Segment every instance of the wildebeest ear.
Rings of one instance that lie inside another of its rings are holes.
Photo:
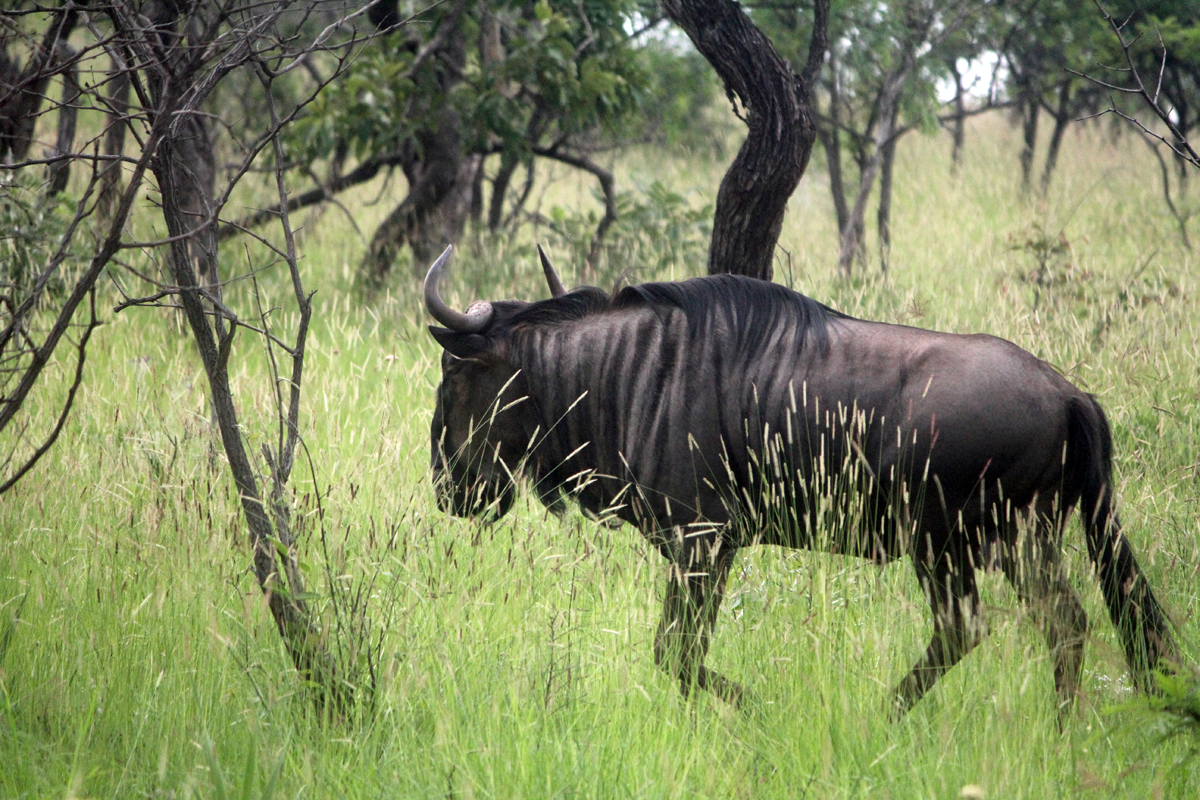
[[[430,325],[429,329],[434,338],[446,351],[459,358],[478,358],[489,352],[489,340],[480,334],[455,332],[447,328]]]

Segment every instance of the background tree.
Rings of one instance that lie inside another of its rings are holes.
[[[886,270],[889,251],[892,179],[896,143],[903,134],[914,129],[932,130],[937,122],[936,84],[945,74],[947,58],[952,54],[957,62],[963,42],[982,42],[971,34],[990,5],[983,0],[912,0],[897,4],[845,0],[832,6],[828,63],[822,78],[818,132],[825,155],[840,240],[839,270],[849,276],[855,262],[865,263],[865,220],[868,201],[879,180],[878,222],[881,263]],[[805,34],[803,18],[790,9],[766,3],[760,12],[765,24],[791,42],[790,53]],[[952,42],[959,50],[945,50]]]
[[[1020,158],[1023,191],[1030,192],[1038,140],[1039,120],[1044,111],[1053,122],[1040,180],[1040,193],[1044,195],[1049,188],[1066,128],[1072,121],[1095,111],[1100,96],[1093,86],[1068,70],[1070,66],[1090,63],[1106,45],[1105,33],[1099,16],[1079,13],[1078,3],[1054,2],[1018,2],[1006,5],[996,21],[997,46],[1007,68],[1006,91],[1012,101],[1013,112],[1021,127],[1023,145]]]
[[[40,238],[15,243],[19,258],[6,260],[0,290],[0,429],[6,434],[0,493],[8,490],[37,463],[59,435],[83,380],[89,337],[103,319],[97,306],[98,282],[106,273],[124,299],[114,308],[159,307],[183,311],[206,375],[215,424],[248,529],[254,575],[293,664],[318,701],[345,710],[364,662],[371,671],[371,654],[330,648],[322,621],[310,605],[296,558],[297,533],[288,486],[299,440],[306,337],[313,307],[303,285],[287,211],[277,217],[277,238],[259,238],[266,256],[247,253],[246,274],[232,276],[251,292],[224,298],[213,231],[232,192],[265,152],[273,156],[277,196],[287,197],[280,133],[325,85],[319,81],[286,103],[275,98],[280,85],[309,58],[323,57],[336,78],[358,40],[352,21],[363,13],[332,4],[263,3],[234,0],[183,7],[173,3],[94,2],[86,8],[86,43],[78,52],[64,49],[65,30],[85,13],[68,0],[54,16],[8,94],[0,99],[9,160],[2,168],[17,197],[6,196],[6,211],[16,206],[15,227],[41,225]],[[229,372],[237,363],[235,340],[242,329],[261,335],[271,366],[276,429],[263,438],[258,461],[247,447],[247,424],[236,403]],[[256,130],[218,186],[209,101],[221,84],[235,74],[257,81],[265,104]],[[76,363],[55,427],[38,442],[22,414],[36,389],[53,398],[44,383],[56,349],[75,332]],[[289,332],[279,328],[246,277],[265,271],[269,263],[285,265],[298,322]],[[69,211],[53,226],[19,195],[22,188],[38,185],[38,168],[49,165],[48,187]],[[108,128],[75,145],[61,123],[81,108],[106,114]],[[58,115],[56,145],[46,158],[28,157],[42,117]],[[29,12],[11,27],[18,40],[35,42],[39,16]],[[65,76],[63,102],[45,108],[40,101],[55,73]],[[136,146],[127,154],[113,128],[129,130]],[[75,164],[91,171],[69,182],[67,166]],[[308,35],[306,25],[319,15],[329,22]],[[105,76],[97,83],[80,83],[77,73]],[[291,360],[283,381],[277,359]],[[155,198],[150,208],[138,201],[147,191]],[[12,273],[14,263],[29,269],[23,277]],[[87,320],[76,321],[80,306],[87,305]],[[107,213],[101,213],[101,192],[107,192]],[[113,102],[127,86],[129,101]],[[369,689],[373,673],[360,685]]]
[[[1186,158],[1179,158],[1181,149],[1200,128],[1200,6],[1181,0],[1158,0],[1154,2],[1121,2],[1100,6],[1101,16],[1107,16],[1119,37],[1107,37],[1108,50],[1097,55],[1096,61],[1118,71],[1114,74],[1131,79],[1123,85],[1134,92],[1106,93],[1114,108],[1128,109],[1142,101],[1133,85],[1135,76],[1155,76],[1150,99],[1165,110],[1169,123],[1166,136],[1147,135],[1143,137],[1157,157],[1165,204],[1176,223],[1182,242],[1190,250],[1189,223],[1200,209],[1191,191],[1192,180]],[[1075,71],[1087,70],[1091,64],[1080,64]],[[1166,154],[1161,146],[1165,141],[1170,146]]]
[[[449,242],[457,241],[468,219],[484,220],[492,231],[516,219],[530,194],[538,159],[551,159],[592,174],[600,187],[606,211],[595,232],[590,250],[593,257],[616,212],[613,176],[592,157],[620,138],[618,124],[635,111],[638,92],[650,80],[626,27],[639,6],[628,0],[592,0],[588,2],[488,3],[460,0],[438,6],[420,16],[420,23],[397,30],[368,46],[344,77],[308,109],[287,140],[288,163],[302,166],[316,159],[355,160],[356,166],[331,176],[327,183],[288,200],[291,210],[321,201],[341,190],[374,177],[381,169],[399,167],[407,177],[408,193],[372,237],[359,274],[370,286],[383,282],[403,247],[410,247],[419,270]],[[264,223],[278,210],[270,209],[241,221],[241,229]],[[512,182],[522,169],[525,177],[518,189]]]
[[[812,94],[826,52],[829,0],[815,1],[807,56],[798,76],[734,0],[666,0],[663,5],[669,17],[684,30],[720,77],[732,102],[741,103],[748,134],[718,191],[708,262],[709,274],[728,272],[770,280],[775,249],[788,200],[808,164],[816,134]]]

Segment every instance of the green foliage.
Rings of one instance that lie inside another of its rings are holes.
[[[898,4],[871,0],[834,0],[831,5],[828,35],[832,59],[826,64],[821,78],[826,87],[832,79],[830,70],[835,68],[839,95],[843,106],[841,135],[852,149],[861,152],[874,121],[874,105],[886,75],[896,68],[906,49],[916,47],[918,52],[913,76],[906,84],[900,103],[900,125],[911,125],[928,134],[937,129],[936,113],[939,108],[936,92],[937,83],[946,73],[943,48],[932,48],[913,38],[919,34],[913,27],[916,16],[936,11],[944,14],[946,22],[955,24],[961,41],[988,3],[982,2],[971,4],[956,0],[911,1]],[[811,11],[794,8],[769,7],[756,13],[755,20],[771,38],[778,51],[799,71],[806,61],[812,21]],[[822,102],[822,113],[828,114],[827,96]],[[930,35],[939,35],[936,26]]]
[[[639,54],[646,66],[648,81],[640,97],[638,113],[630,119],[627,136],[656,144],[673,152],[686,152],[720,159],[724,157],[727,139],[731,136],[735,120],[727,114],[718,113],[717,107],[722,100],[720,82],[712,68],[700,54],[690,49],[682,52],[659,39],[650,39],[639,47]]]
[[[15,176],[10,175],[0,186],[0,292],[14,298],[19,302],[24,299],[58,248],[61,237],[71,222],[74,209],[69,199],[62,193],[46,198],[42,182],[31,175],[23,173]],[[54,297],[62,293],[68,285],[70,270],[78,264],[78,259],[70,251],[65,262],[50,279],[44,296]]]
[[[705,263],[711,230],[712,204],[694,205],[684,195],[655,180],[643,192],[625,191],[617,193],[617,220],[607,232],[598,262],[592,265],[586,279],[596,285],[608,288],[620,279],[635,283],[662,279],[673,266],[696,269]],[[557,205],[551,208],[549,216],[552,245],[571,251],[573,263],[583,264],[587,258],[599,218],[596,210],[573,211]],[[604,199],[596,194],[598,203]]]
[[[991,633],[907,718],[893,725],[882,711],[892,684],[926,646],[931,624],[911,567],[762,548],[738,557],[708,663],[749,686],[753,700],[738,713],[701,694],[688,704],[654,664],[652,646],[665,576],[660,555],[632,529],[608,530],[575,513],[553,518],[524,490],[510,515],[488,527],[440,512],[429,484],[429,426],[439,362],[416,283],[367,305],[350,288],[351,269],[364,245],[343,216],[329,213],[307,225],[300,246],[306,283],[316,291],[300,426],[318,481],[298,462],[293,519],[325,520],[327,549],[310,533],[299,554],[313,576],[328,570],[344,587],[364,586],[382,643],[376,708],[343,720],[313,713],[250,573],[238,493],[220,463],[213,464],[203,375],[176,318],[118,315],[96,331],[85,388],[57,448],[0,503],[0,640],[9,632],[0,672],[0,797],[397,797],[898,798],[1195,797],[1200,787],[1189,734],[1162,741],[1159,729],[1095,710],[1136,701],[1075,524],[1065,532],[1068,568],[1091,620],[1082,697],[1062,733],[1057,726],[1051,661],[1035,621],[996,575],[980,577]],[[1196,619],[1200,596],[1193,569],[1200,560],[1200,489],[1194,464],[1200,448],[1198,266],[1157,217],[1157,189],[1135,180],[1153,157],[1085,129],[1069,140],[1045,220],[1070,218],[1071,261],[1092,272],[1094,285],[1119,286],[1149,261],[1138,282],[1174,281],[1179,290],[1114,315],[1100,347],[1091,335],[1104,303],[1073,303],[1072,314],[1030,309],[1032,256],[1008,238],[1030,225],[1010,167],[1016,150],[1001,121],[984,119],[957,182],[946,181],[946,141],[908,136],[897,153],[897,230],[890,275],[851,282],[835,277],[832,223],[817,191],[797,193],[779,244],[792,256],[797,289],[855,316],[1006,337],[1047,359],[1100,398],[1113,425],[1122,521],[1156,592],[1176,620]],[[694,198],[713,198],[724,167],[653,151],[625,156],[614,165],[619,185],[649,187],[629,197],[653,220],[677,219],[686,238]],[[459,309],[479,297],[533,299],[547,296],[531,245],[542,232],[522,228],[505,251],[457,254],[444,289]],[[238,337],[235,382],[249,447],[257,448],[274,415],[262,349]],[[547,189],[544,205],[580,215],[565,180]],[[259,273],[265,309],[288,288],[286,275]],[[376,187],[364,187],[345,201],[370,225]],[[700,274],[705,262],[680,253],[666,268],[679,278]],[[1178,637],[1189,662],[1200,652],[1195,624],[1183,622]],[[655,179],[684,202],[648,199]],[[668,244],[643,241],[647,264]],[[314,579],[327,605],[334,593]]]
[[[403,31],[408,38],[397,35],[379,40],[360,55],[346,75],[323,93],[287,136],[290,156],[307,161],[330,155],[340,141],[358,158],[393,151],[421,132],[439,130],[446,102],[463,122],[463,143],[472,152],[488,152],[497,148],[520,153],[543,142],[609,128],[635,109],[639,92],[649,80],[640,53],[629,42],[622,26],[634,5],[626,0],[548,3],[544,0],[531,7],[522,2],[472,4],[457,23],[468,55],[461,76],[437,58],[428,59],[418,68],[413,68],[421,48],[453,11],[444,5]],[[499,30],[498,46],[492,52],[467,45],[481,39],[481,26],[494,21]]]
[[[1069,87],[1073,98],[1067,110],[1074,116],[1093,113],[1111,102],[1141,117],[1143,111],[1141,98],[1115,95],[1082,76],[1086,74],[1103,81],[1133,87],[1133,77],[1125,74],[1129,67],[1116,35],[1095,6],[1083,8],[1068,0],[1057,0],[1004,9],[993,18],[991,40],[1002,48],[1011,68],[1007,88],[1010,97],[1029,94],[1052,109],[1061,86]],[[1195,3],[1177,0],[1150,2],[1118,0],[1100,5],[1119,25],[1142,81],[1153,94],[1160,79],[1163,103],[1173,109],[1177,123],[1185,134],[1200,122],[1200,11]]]
[[[1176,761],[1174,769],[1183,773],[1200,754],[1200,676],[1193,672],[1160,672],[1153,674],[1156,692],[1150,696],[1110,706],[1108,713],[1116,718],[1126,720],[1127,726],[1141,728],[1161,744],[1174,739],[1181,740],[1186,750]]]

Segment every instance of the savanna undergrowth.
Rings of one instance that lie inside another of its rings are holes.
[[[882,567],[822,554],[746,551],[734,569],[708,663],[749,687],[753,700],[737,712],[702,694],[689,704],[653,663],[652,644],[665,574],[660,556],[630,527],[611,530],[573,512],[554,518],[526,490],[509,516],[490,526],[449,517],[436,508],[428,474],[429,430],[439,351],[428,335],[418,286],[405,269],[377,296],[365,299],[351,284],[366,244],[339,209],[302,219],[301,268],[315,294],[301,431],[316,470],[297,463],[293,514],[309,533],[299,555],[317,606],[332,621],[338,604],[374,639],[346,656],[378,679],[374,701],[344,716],[314,714],[274,630],[249,566],[237,498],[213,442],[201,368],[178,318],[122,313],[95,332],[84,385],[66,430],[39,467],[0,501],[0,797],[881,797],[906,798],[1197,797],[1196,740],[1136,722],[1131,705],[1149,706],[1132,688],[1075,523],[1066,536],[1070,574],[1092,621],[1082,695],[1063,732],[1056,725],[1051,659],[1035,626],[999,577],[981,580],[992,633],[903,720],[889,724],[884,709],[891,688],[924,648],[931,622],[908,563]],[[898,148],[889,275],[874,266],[849,281],[836,276],[837,238],[820,164],[813,164],[791,203],[775,266],[776,279],[854,316],[1008,338],[1053,364],[1100,399],[1113,425],[1121,515],[1149,580],[1177,624],[1184,653],[1194,663],[1200,650],[1192,616],[1200,605],[1200,268],[1161,209],[1150,158],[1139,143],[1078,125],[1064,146],[1054,187],[1041,203],[1020,199],[1016,135],[997,118],[976,120],[958,177],[950,178],[949,138],[905,137]],[[635,151],[614,163],[619,187],[659,187],[627,198],[633,224],[617,228],[596,283],[702,274],[704,249],[693,246],[724,165]],[[529,226],[510,242],[469,239],[455,257],[444,295],[461,308],[477,297],[544,298],[533,242],[548,242],[566,277],[580,274],[592,227],[566,224],[596,211],[585,181],[538,186],[543,209],[563,208],[555,231]],[[249,431],[270,430],[273,407],[262,354],[245,353],[233,387]],[[377,185],[364,188],[356,222],[368,235],[384,212]],[[283,274],[259,276],[265,308],[289,290]]]

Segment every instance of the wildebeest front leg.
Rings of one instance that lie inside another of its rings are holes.
[[[912,555],[918,578],[931,606],[934,624],[933,636],[925,654],[895,689],[893,702],[893,719],[903,715],[952,667],[980,642],[985,632],[973,567],[947,550],[935,553],[928,547]]]
[[[686,698],[694,684],[735,705],[741,703],[743,688],[703,665],[736,549],[718,540],[712,542],[704,541],[689,542],[678,559],[672,561],[665,593],[663,617],[656,633],[654,648],[656,663],[680,682],[681,691]]]

